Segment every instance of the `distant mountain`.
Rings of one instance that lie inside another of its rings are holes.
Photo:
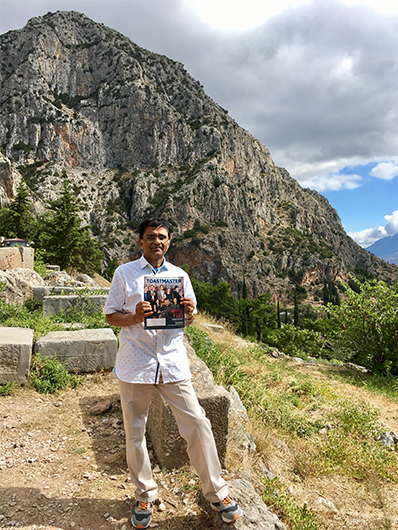
[[[103,246],[107,262],[115,257],[122,262],[138,255],[136,226],[146,216],[166,216],[174,226],[172,243],[168,256],[177,265],[186,265],[197,280],[210,282],[227,281],[234,295],[241,295],[244,278],[250,297],[269,291],[276,296],[286,296],[299,283],[309,292],[318,293],[324,279],[347,280],[349,273],[359,266],[378,278],[394,284],[398,278],[398,266],[387,263],[358,245],[346,233],[337,214],[325,197],[312,190],[302,188],[285,169],[276,167],[267,148],[239,125],[205,93],[200,83],[191,77],[181,64],[142,48],[119,33],[77,12],[59,12],[31,19],[23,29],[10,31],[0,37],[0,207],[9,206],[21,179],[27,184],[33,198],[35,213],[43,212],[48,201],[58,196],[66,175],[83,208],[82,218]]]
[[[384,261],[398,265],[398,232],[397,234],[383,238],[377,241],[368,247],[365,249],[384,260]]]

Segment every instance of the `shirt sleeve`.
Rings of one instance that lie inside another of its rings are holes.
[[[107,315],[116,312],[123,312],[123,308],[125,304],[125,282],[122,274],[120,270],[116,269],[111,285],[106,302],[103,309],[103,314]]]

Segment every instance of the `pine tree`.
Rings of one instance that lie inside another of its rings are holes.
[[[280,309],[280,304],[278,299],[277,304],[277,328],[280,329],[281,327]]]
[[[323,297],[323,305],[327,306],[328,302],[334,305],[340,305],[340,299],[339,294],[334,281],[332,280],[328,280],[324,279],[324,285],[322,293]]]
[[[0,213],[0,231],[2,236],[12,238],[17,238],[30,240],[34,239],[37,231],[37,223],[35,218],[31,211],[32,203],[29,193],[23,181],[22,180],[17,189],[17,192],[14,200],[8,208],[3,208]]]
[[[246,303],[243,303],[243,308],[241,318],[241,327],[243,336],[247,336],[249,331],[249,321],[248,308]],[[243,280],[242,295],[242,300],[247,300],[248,298],[247,287],[246,283],[245,278],[245,276]]]
[[[293,320],[294,326],[299,327],[299,312],[298,301],[297,292],[295,291],[293,296],[294,298],[294,322]]]
[[[100,270],[101,259],[103,255],[100,245],[96,240],[90,237],[88,226],[81,227],[81,220],[78,214],[80,208],[66,177],[63,183],[63,187],[59,198],[48,202],[49,211],[40,218],[40,226],[39,247],[45,251],[45,258],[49,263],[57,264],[64,270],[73,270],[90,274]]]
[[[107,279],[107,280],[111,282],[115,271],[118,266],[119,266],[119,262],[117,258],[113,257],[107,266],[102,272],[103,277]]]

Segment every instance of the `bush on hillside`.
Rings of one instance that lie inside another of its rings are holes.
[[[338,331],[331,333],[330,338],[334,349],[344,352],[350,357],[353,362],[361,365],[375,372],[386,374],[398,375],[398,285],[389,288],[384,282],[379,282],[372,280],[359,285],[358,293],[345,284],[345,300],[341,302],[341,306],[328,305],[327,310],[329,316],[334,322]]]

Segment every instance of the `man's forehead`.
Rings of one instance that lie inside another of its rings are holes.
[[[148,226],[145,230],[143,235],[154,234],[163,234],[167,236],[168,237],[169,236],[168,231],[165,227],[160,226],[156,227]]]

